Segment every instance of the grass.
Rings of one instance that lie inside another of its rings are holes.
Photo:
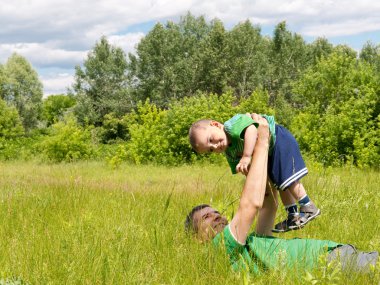
[[[237,284],[245,283],[270,284],[289,282],[297,284],[380,284],[379,266],[372,274],[364,275],[347,274],[327,268],[321,268],[307,275],[280,271],[273,271],[256,279],[244,273],[236,273],[231,270],[226,256],[209,245],[201,244],[183,233],[184,216],[195,204],[208,203],[220,209],[225,209],[226,216],[231,217],[238,204],[232,202],[239,197],[244,180],[242,176],[231,176],[226,166],[186,166],[174,168],[126,165],[114,171],[102,163],[85,163],[50,165],[27,162],[0,163],[0,280],[21,281],[32,284]],[[380,214],[379,171],[365,171],[351,168],[324,169],[316,165],[309,165],[310,174],[302,180],[310,196],[322,210],[322,215],[302,230],[280,235],[287,238],[296,237],[325,239],[354,244],[362,250],[380,250]],[[277,220],[284,218],[284,212],[280,206]]]

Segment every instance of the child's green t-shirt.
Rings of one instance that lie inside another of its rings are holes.
[[[236,167],[240,160],[242,156],[244,149],[244,132],[247,127],[253,124],[258,128],[258,123],[254,121],[251,117],[245,114],[237,114],[230,119],[224,123],[224,128],[226,132],[229,136],[231,142],[226,150],[225,155],[230,166],[232,173],[236,175]],[[275,129],[275,121],[273,116],[261,115],[266,118],[269,124],[269,128],[271,136],[269,154],[272,153],[276,138]]]

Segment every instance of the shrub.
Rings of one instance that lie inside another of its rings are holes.
[[[352,162],[359,167],[380,166],[380,150],[379,107],[380,101],[379,96],[380,90],[373,70],[369,65],[358,62],[353,58],[340,55],[335,55],[321,62],[313,69],[308,71],[295,86],[295,91],[299,93],[303,92],[304,98],[308,98],[304,111],[296,116],[292,123],[291,128],[302,148],[308,150],[318,160],[327,165],[341,164],[345,162]]]
[[[161,110],[148,101],[139,104],[136,112],[129,115],[127,119],[129,126],[130,140],[126,145],[126,152],[119,150],[118,158],[126,157],[136,163],[145,163],[152,162],[170,165],[176,165],[205,159],[210,161],[217,162],[224,160],[223,156],[212,154],[199,156],[195,154],[190,145],[188,139],[188,132],[192,123],[198,120],[207,118],[219,121],[224,122],[237,113],[242,112],[254,112],[270,113],[273,111],[267,108],[267,94],[262,92],[257,92],[247,99],[242,100],[240,105],[233,101],[235,99],[231,93],[226,93],[220,96],[213,94],[207,95],[201,94],[175,102],[170,105],[168,110]]]
[[[64,161],[67,162],[89,158],[92,154],[94,150],[91,141],[91,135],[89,130],[79,127],[75,120],[73,118],[69,118],[65,121],[59,122],[51,126],[51,132],[41,144],[42,151],[49,161],[60,162]]]
[[[3,101],[0,97],[0,138],[7,139],[16,137],[21,135],[25,132],[24,131],[20,118],[17,111],[14,107],[7,106],[7,105],[4,100]]]

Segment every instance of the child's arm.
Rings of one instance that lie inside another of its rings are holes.
[[[257,130],[256,126],[252,125],[251,125],[246,128],[244,136],[244,148],[242,157],[239,163],[236,167],[236,171],[246,175],[248,174],[249,167],[256,142],[257,138]]]

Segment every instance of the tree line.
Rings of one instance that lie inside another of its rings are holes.
[[[367,42],[359,53],[345,45],[334,46],[322,37],[309,44],[299,35],[288,30],[285,21],[275,27],[272,37],[262,36],[260,27],[247,20],[227,30],[218,18],[208,22],[202,17],[195,17],[188,13],[177,22],[158,23],[137,45],[134,53],[125,54],[122,49],[109,43],[106,37],[101,37],[82,64],[75,69],[75,81],[67,93],[42,98],[42,86],[36,73],[26,59],[16,54],[12,55],[4,65],[0,65],[0,149],[3,153],[0,158],[10,159],[24,152],[14,151],[25,144],[20,141],[27,140],[32,147],[24,151],[30,156],[41,153],[57,161],[106,156],[115,163],[125,160],[141,163],[153,161],[158,163],[175,164],[198,160],[187,143],[187,130],[192,121],[206,117],[212,117],[222,121],[237,112],[259,112],[274,114],[277,122],[291,129],[297,138],[303,151],[308,152],[311,157],[328,165],[348,162],[361,166],[380,166],[379,134],[380,116],[379,83],[380,65],[380,46]]]

